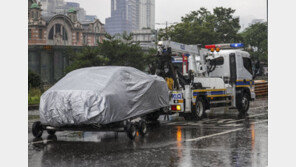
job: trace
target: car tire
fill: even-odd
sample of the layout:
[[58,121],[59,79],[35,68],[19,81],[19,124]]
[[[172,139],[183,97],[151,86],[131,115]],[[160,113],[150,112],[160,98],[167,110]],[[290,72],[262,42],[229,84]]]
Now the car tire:
[[134,140],[136,136],[137,132],[136,128],[134,124],[130,123],[131,124],[127,125],[127,136],[132,140]]
[[41,137],[43,133],[43,129],[42,125],[40,121],[36,121],[38,122],[34,122],[32,126],[32,133],[35,138],[40,138]]
[[141,136],[145,136],[147,132],[147,123],[146,125],[145,121],[141,121],[139,127],[139,132]]

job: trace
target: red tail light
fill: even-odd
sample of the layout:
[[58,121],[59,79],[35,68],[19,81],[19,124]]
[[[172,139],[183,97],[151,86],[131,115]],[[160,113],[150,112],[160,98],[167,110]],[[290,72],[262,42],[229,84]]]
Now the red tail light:
[[175,105],[171,105],[171,110],[177,111],[175,110],[177,110],[177,106]]

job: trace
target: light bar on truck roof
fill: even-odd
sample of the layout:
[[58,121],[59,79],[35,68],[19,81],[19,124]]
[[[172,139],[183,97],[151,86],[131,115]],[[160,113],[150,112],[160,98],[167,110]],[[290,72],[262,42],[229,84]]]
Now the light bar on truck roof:
[[232,43],[230,44],[219,44],[205,45],[206,50],[207,49],[216,48],[230,48],[228,49],[233,48],[240,48],[244,47],[244,44],[240,43]]
[[233,43],[235,44],[230,44],[230,47],[235,47],[233,48],[239,47],[237,48],[244,47],[244,44],[240,43]]

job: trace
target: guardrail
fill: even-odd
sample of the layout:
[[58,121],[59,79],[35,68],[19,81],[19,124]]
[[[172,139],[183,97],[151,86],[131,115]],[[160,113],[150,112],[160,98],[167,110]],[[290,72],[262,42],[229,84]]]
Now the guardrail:
[[255,80],[255,91],[256,97],[263,97],[268,96],[268,82],[264,80]]

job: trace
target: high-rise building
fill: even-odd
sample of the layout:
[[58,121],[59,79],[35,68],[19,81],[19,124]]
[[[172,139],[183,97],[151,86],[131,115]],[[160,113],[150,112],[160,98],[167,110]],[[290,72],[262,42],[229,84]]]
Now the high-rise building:
[[138,7],[139,5],[138,12],[138,23],[139,29],[147,28],[154,29],[155,29],[155,0],[137,0],[138,2]]
[[123,33],[124,31],[128,33],[132,32],[132,31],[137,29],[137,16],[136,18],[137,13],[136,8],[137,10],[136,4],[136,0],[111,0],[111,17],[107,18],[106,21],[105,27],[107,32],[113,35],[117,33]]
[[117,33],[123,33],[124,31],[128,33],[146,28],[154,29],[155,27],[155,0],[111,0],[111,17],[107,18],[106,21],[105,27],[107,32],[113,35]]

